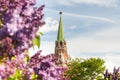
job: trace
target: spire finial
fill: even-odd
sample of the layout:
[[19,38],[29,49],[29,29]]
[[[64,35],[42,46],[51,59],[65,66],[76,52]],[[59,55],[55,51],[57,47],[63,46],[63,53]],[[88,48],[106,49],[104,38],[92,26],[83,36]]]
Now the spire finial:
[[62,15],[62,12],[60,10],[59,14]]

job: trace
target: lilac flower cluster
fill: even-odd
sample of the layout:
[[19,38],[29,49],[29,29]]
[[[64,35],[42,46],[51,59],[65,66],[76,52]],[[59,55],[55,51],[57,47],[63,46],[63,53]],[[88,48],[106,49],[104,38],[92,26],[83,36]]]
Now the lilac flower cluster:
[[[32,46],[32,39],[35,38],[36,34],[36,33],[39,29],[39,26],[41,26],[45,23],[42,21],[41,20],[43,16],[42,12],[44,5],[38,8],[37,8],[34,6],[36,2],[36,0],[0,0],[0,41],[2,41],[8,37],[12,40],[11,41],[9,44],[13,46],[12,47],[13,49],[8,53],[6,53],[10,55],[8,56],[10,56],[22,53],[23,52],[28,49],[28,48]],[[3,44],[5,43],[0,43],[0,45],[0,49],[5,49],[6,46]],[[0,56],[1,56],[7,52],[2,51],[0,54]],[[3,45],[5,46],[4,47],[3,46],[1,46],[2,45]]]
[[52,55],[42,56],[40,55],[41,51],[39,51],[34,55],[30,58],[26,52],[31,46],[33,46],[32,40],[38,35],[36,34],[39,29],[39,27],[43,25],[44,23],[42,20],[43,16],[42,11],[44,7],[44,5],[38,8],[35,7],[36,1],[37,0],[0,0],[0,80],[41,80],[65,80],[65,78],[63,78],[63,72],[67,69],[60,67],[56,66],[55,63],[56,58]]
[[55,63],[56,59],[54,55],[52,54],[45,56],[40,56],[40,52],[36,53],[32,58],[31,57],[30,64],[32,64],[33,69],[35,73],[36,74],[42,78],[42,80],[67,80],[63,77],[63,73],[66,69],[67,68],[56,66]]
[[[14,50],[12,44],[12,39],[8,37],[5,38],[1,40],[0,41],[0,56],[3,57],[1,56],[7,57],[11,57],[12,56],[11,52]],[[4,54],[3,55],[3,53],[4,53]]]
[[9,76],[14,74],[16,70],[23,70],[26,66],[26,65],[23,58],[24,58],[23,55],[24,54],[17,56],[16,55],[15,59],[11,60],[3,61],[1,66],[0,67],[0,80],[3,79],[5,79],[9,77]]
[[105,80],[119,80],[120,78],[120,66],[119,68],[115,68],[115,66],[112,73],[108,72],[108,70],[106,70],[104,76]]
[[21,80],[32,80],[32,75],[34,74],[39,76],[35,78],[37,79],[35,80],[41,80],[39,79],[46,80],[67,80],[64,76],[63,78],[63,74],[66,69],[67,68],[56,66],[55,63],[56,58],[55,60],[54,55],[50,54],[52,55],[42,56],[40,55],[40,51],[38,52],[30,58],[30,59],[27,63],[25,62],[27,61],[23,60],[29,56],[26,54],[22,54],[18,56],[15,57],[15,59],[13,59],[10,61],[4,61],[0,67],[0,79],[7,79],[12,75],[14,75],[16,71],[23,71],[23,73],[19,75],[21,75],[20,79],[21,77]]

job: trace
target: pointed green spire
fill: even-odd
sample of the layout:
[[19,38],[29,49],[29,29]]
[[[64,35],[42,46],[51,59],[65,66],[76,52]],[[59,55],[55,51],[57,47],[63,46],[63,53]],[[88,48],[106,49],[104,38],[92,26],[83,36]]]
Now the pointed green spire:
[[62,23],[62,12],[60,12],[60,17],[59,26],[58,30],[57,41],[64,41],[64,31]]

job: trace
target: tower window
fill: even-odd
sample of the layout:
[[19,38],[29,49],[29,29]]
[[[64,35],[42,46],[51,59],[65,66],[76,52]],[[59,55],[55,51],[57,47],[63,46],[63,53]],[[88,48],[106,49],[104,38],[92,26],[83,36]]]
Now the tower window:
[[61,40],[60,42],[60,46],[63,46],[63,42]]

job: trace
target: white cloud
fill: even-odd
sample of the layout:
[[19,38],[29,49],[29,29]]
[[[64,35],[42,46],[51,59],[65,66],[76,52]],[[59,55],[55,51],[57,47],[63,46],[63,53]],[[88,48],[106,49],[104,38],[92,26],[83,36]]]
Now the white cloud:
[[86,36],[80,36],[82,37],[78,36],[73,38],[68,41],[69,46],[71,53],[73,52],[77,53],[84,52],[120,52],[120,28],[118,27],[112,27],[114,28],[105,29],[101,31],[92,33],[93,34],[89,34]]
[[96,33],[95,35],[99,37],[109,38],[119,40],[120,38],[120,27],[114,27],[116,26],[105,29],[100,32]]
[[120,62],[119,64],[120,59],[120,55],[115,55],[115,53],[106,53],[106,55],[102,58],[106,61],[105,65],[106,65],[108,70],[112,72],[114,67],[118,68],[119,66],[120,68]]
[[52,31],[56,31],[58,28],[58,21],[53,19],[54,18],[48,17],[45,19],[45,25],[43,25],[40,29],[41,32],[46,33]]
[[[119,64],[120,58],[120,27],[113,27],[111,28],[107,28],[101,31],[92,33],[87,35],[88,36],[78,36],[68,40],[67,43],[68,43],[68,47],[69,53],[70,53],[72,57],[81,57],[81,56],[86,58],[91,57],[99,57],[103,58],[106,62],[105,64],[110,71],[112,71],[113,68],[116,67],[120,66],[120,62]],[[89,54],[91,55],[87,55],[83,53],[91,53]],[[92,53],[96,53],[98,55],[96,56],[95,54],[91,54]],[[101,53],[103,54],[100,54]]]
[[75,25],[71,26],[68,28],[72,30],[77,28],[77,26]]
[[80,4],[93,4],[101,6],[113,7],[117,7],[119,5],[117,4],[119,0],[62,0],[58,1],[58,2],[65,5],[69,5]]
[[[62,14],[76,18],[91,19],[96,20],[97,20],[105,22],[114,23],[115,23],[117,22],[113,20],[108,18],[95,16],[85,15],[78,14],[65,12]],[[47,9],[45,10],[52,11],[58,13],[59,11],[51,9]]]
[[53,42],[45,41],[41,41],[41,45],[39,49],[36,45],[34,48],[32,46],[29,50],[30,56],[33,56],[36,52],[37,54],[37,51],[41,50],[41,52],[42,50],[41,55],[47,55],[53,53],[54,53],[55,43]]
[[78,18],[91,19],[100,20],[101,21],[113,23],[117,23],[113,20],[108,18],[102,17],[92,16],[84,15],[76,14],[72,13],[64,12],[64,14],[70,16]]
[[55,44],[53,40],[53,42],[46,41],[42,41],[41,43],[41,47],[40,50],[42,50],[42,53],[40,54],[45,55],[49,54],[54,53]]

